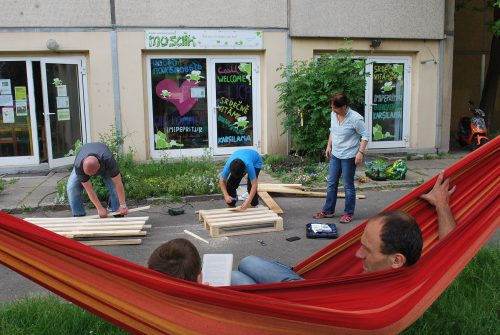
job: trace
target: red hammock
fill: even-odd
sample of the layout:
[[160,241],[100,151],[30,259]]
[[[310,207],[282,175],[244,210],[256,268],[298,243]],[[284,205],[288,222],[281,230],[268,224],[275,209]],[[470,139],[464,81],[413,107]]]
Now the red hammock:
[[4,213],[0,213],[0,262],[59,295],[130,332],[137,334],[383,334],[399,333],[417,319],[445,289],[495,231],[500,223],[499,189],[500,136],[446,170],[445,174],[457,188],[451,199],[451,207],[458,223],[458,227],[438,243],[437,221],[434,209],[418,197],[432,189],[436,176],[386,209],[404,209],[412,214],[420,225],[424,236],[424,254],[417,264],[407,268],[361,275],[361,262],[354,257],[365,222],[296,266],[296,270],[309,280],[294,282],[223,288],[210,287],[171,278],[133,263],[112,256],[65,238]]

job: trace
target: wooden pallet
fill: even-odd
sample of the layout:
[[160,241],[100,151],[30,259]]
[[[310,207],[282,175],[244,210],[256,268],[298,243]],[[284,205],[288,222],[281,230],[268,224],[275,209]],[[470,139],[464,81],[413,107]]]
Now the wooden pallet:
[[[149,217],[128,217],[118,218],[110,217],[102,219],[98,217],[86,217],[54,218],[25,218],[25,220],[60,235],[74,239],[86,239],[79,242],[89,245],[120,245],[141,244],[141,239],[123,239],[123,237],[138,236],[144,236],[148,233],[144,230],[152,227],[145,224]],[[113,239],[107,240],[97,239],[104,237],[110,237]]]
[[272,211],[265,207],[258,207],[256,208],[250,208],[245,211],[239,211],[232,209],[203,210],[199,212],[200,221],[203,221],[205,229],[210,229],[210,237],[219,237],[241,235],[277,231],[283,231],[283,219]]

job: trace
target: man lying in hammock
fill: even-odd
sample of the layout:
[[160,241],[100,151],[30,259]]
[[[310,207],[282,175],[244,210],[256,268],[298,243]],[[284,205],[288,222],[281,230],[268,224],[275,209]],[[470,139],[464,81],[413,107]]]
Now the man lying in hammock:
[[[419,227],[412,216],[401,210],[385,211],[369,219],[361,238],[361,246],[355,255],[363,262],[364,272],[372,272],[398,268],[412,265],[420,258],[423,242],[422,235]],[[247,285],[261,283],[283,282],[303,279],[289,267],[281,263],[256,256],[246,256],[240,263],[237,271],[232,272],[231,285]],[[443,181],[443,173],[440,173],[431,192],[421,197],[435,207],[437,213],[439,236],[441,239],[455,228],[456,224],[449,205],[449,198],[456,188],[449,189],[449,179]]]

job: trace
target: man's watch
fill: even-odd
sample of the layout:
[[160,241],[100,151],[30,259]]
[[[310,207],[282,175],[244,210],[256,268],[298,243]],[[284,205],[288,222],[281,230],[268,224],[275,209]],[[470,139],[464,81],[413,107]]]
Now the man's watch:
[[120,204],[120,208],[122,209],[126,209],[127,207],[127,205],[125,204]]

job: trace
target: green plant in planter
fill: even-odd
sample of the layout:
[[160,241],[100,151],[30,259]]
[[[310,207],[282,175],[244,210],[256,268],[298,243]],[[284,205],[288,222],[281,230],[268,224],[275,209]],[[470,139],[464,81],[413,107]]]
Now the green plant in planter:
[[336,54],[323,56],[317,60],[297,61],[289,65],[280,67],[281,76],[285,81],[276,85],[279,93],[280,114],[285,115],[282,123],[286,131],[291,131],[293,145],[298,152],[317,159],[321,157],[327,144],[329,133],[331,114],[329,99],[334,92],[342,92],[346,93],[352,104],[364,104],[364,93],[366,82],[365,64],[364,59],[354,59],[350,49],[339,49]]

